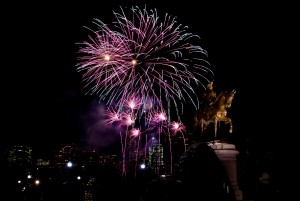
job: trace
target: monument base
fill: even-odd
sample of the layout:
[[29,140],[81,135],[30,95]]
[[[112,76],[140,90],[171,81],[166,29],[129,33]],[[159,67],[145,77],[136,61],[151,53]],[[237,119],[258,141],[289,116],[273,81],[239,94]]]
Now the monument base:
[[239,187],[238,183],[237,174],[237,170],[236,157],[239,153],[236,149],[235,145],[230,143],[218,141],[213,141],[208,144],[215,152],[222,163],[227,173],[229,179],[234,190],[236,198],[237,201],[241,201],[243,200],[243,196],[242,192]]

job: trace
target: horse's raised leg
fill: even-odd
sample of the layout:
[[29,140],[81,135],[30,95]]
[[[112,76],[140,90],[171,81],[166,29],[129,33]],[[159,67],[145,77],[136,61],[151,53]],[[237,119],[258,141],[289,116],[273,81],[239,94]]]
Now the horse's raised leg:
[[218,124],[217,118],[215,118],[214,123],[214,135],[215,139],[217,136],[217,122]]
[[227,121],[228,124],[229,122],[229,133],[232,133],[233,131],[233,126],[231,118],[228,118]]
[[204,119],[202,118],[200,118],[199,123],[201,135],[203,134],[204,128]]

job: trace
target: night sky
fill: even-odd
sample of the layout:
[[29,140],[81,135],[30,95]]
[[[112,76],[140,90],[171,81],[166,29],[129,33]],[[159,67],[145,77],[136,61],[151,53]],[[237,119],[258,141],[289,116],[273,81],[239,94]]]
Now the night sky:
[[87,128],[97,120],[97,113],[101,112],[97,103],[97,98],[85,95],[83,90],[80,76],[75,67],[78,47],[76,43],[81,42],[87,38],[87,30],[82,26],[90,26],[93,18],[97,18],[109,24],[113,21],[113,11],[119,11],[119,6],[129,6],[136,5],[140,7],[156,8],[161,15],[168,13],[177,17],[181,24],[189,26],[189,31],[200,36],[203,43],[202,47],[208,51],[208,59],[215,73],[215,90],[236,89],[237,93],[228,114],[233,118],[235,132],[244,139],[250,138],[258,143],[266,142],[269,137],[273,138],[274,127],[265,121],[271,122],[267,116],[274,113],[268,103],[275,97],[273,89],[280,85],[275,78],[270,81],[265,80],[273,76],[272,71],[282,66],[277,57],[281,51],[280,44],[283,40],[281,33],[285,26],[281,14],[267,6],[248,4],[240,5],[226,2],[221,4],[205,3],[198,1],[187,0],[179,2],[169,1],[117,1],[111,0],[104,4],[87,1],[65,5],[58,3],[48,3],[7,5],[7,13],[3,20],[1,32],[2,62],[1,66],[2,74],[1,84],[2,122],[1,143],[34,143],[45,149],[59,142],[66,142],[70,141],[95,143],[99,142],[103,146],[113,144],[115,139],[106,136],[104,140],[95,134],[88,134]]

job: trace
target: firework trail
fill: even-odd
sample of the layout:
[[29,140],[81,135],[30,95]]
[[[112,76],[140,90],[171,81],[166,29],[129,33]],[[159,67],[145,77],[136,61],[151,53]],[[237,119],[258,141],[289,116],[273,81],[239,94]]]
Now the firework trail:
[[136,137],[138,139],[136,145],[136,154],[135,159],[136,163],[135,167],[137,167],[137,159],[139,152],[138,152],[140,144],[141,135],[154,129],[154,127],[152,128],[146,128],[142,133],[141,128],[137,128],[135,127],[139,113],[138,111],[140,110],[141,105],[139,99],[134,97],[132,97],[128,100],[127,100],[122,108],[116,107],[118,108],[114,108],[110,107],[106,112],[106,118],[105,122],[107,125],[119,127],[121,131],[120,134],[121,144],[122,156],[123,160],[122,161],[122,173],[125,178],[126,174],[126,153],[128,145],[135,141]]
[[169,144],[170,164],[170,172],[172,175],[173,159],[172,148],[172,144],[171,137],[176,135],[176,134],[180,133],[182,137],[184,146],[184,152],[186,152],[186,140],[184,134],[186,130],[186,128],[182,122],[177,122],[175,121],[171,122],[167,120],[167,116],[165,112],[166,111],[156,111],[151,114],[149,118],[151,119],[150,121],[152,125],[152,130],[156,125],[158,128],[158,144],[160,144],[160,134],[163,133],[167,134],[168,136]]
[[135,157],[135,178],[136,176],[137,172],[136,174],[137,169],[138,161],[139,150],[141,134],[140,129],[134,128],[133,130],[132,128],[131,134],[133,137],[133,139],[138,138],[137,141],[137,145]]

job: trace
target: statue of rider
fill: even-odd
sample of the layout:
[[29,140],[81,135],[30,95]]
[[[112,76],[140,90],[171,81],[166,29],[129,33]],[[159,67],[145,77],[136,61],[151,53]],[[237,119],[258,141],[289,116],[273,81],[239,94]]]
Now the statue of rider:
[[203,101],[203,106],[202,108],[204,113],[208,112],[209,110],[209,109],[213,108],[213,107],[217,100],[217,95],[215,91],[213,89],[213,81],[211,81],[207,86],[207,88],[204,94],[203,95],[202,99]]

